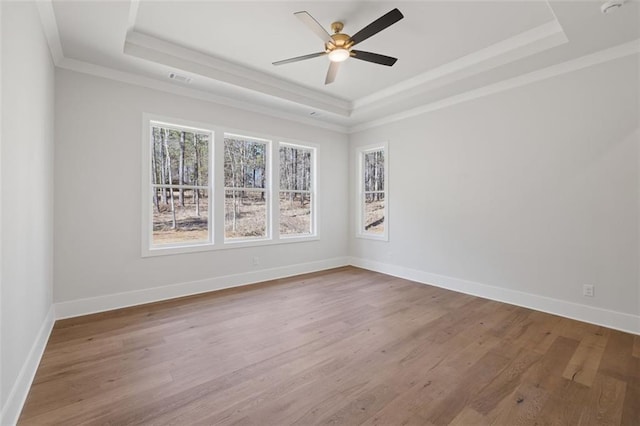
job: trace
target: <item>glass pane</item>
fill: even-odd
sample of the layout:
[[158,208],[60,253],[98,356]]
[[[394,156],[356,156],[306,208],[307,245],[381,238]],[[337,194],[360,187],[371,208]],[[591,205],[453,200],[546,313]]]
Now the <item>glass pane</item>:
[[379,234],[384,233],[384,193],[376,193],[374,194],[365,194],[364,224],[364,231],[368,233]]
[[152,200],[153,220],[153,226],[152,245],[158,245],[202,242],[209,242],[208,199],[206,190],[183,189],[184,207],[180,202],[179,194],[180,190],[165,188],[155,188]]
[[364,154],[364,162],[363,167],[364,191],[384,191],[384,153],[383,149],[378,151],[368,152]]
[[209,136],[205,134],[196,134],[192,132],[169,129],[154,125],[151,130],[152,138],[152,184],[159,184],[208,185],[209,160]]
[[258,238],[266,236],[266,227],[267,213],[265,195],[265,191],[247,191],[225,190],[225,238],[229,239],[238,238]]
[[240,188],[266,188],[266,159],[267,145],[263,142],[251,141],[225,135],[224,146],[224,159],[225,187]]
[[208,162],[209,156],[209,135],[205,134],[189,133],[185,133],[185,154],[184,163],[185,171],[184,184],[191,185],[208,186],[208,178],[209,166]]
[[280,192],[280,235],[291,235],[310,234],[312,221],[311,214],[311,198],[310,194],[289,192]]
[[309,191],[311,187],[311,169],[312,151],[308,149],[283,145],[280,148],[280,190],[287,190]]

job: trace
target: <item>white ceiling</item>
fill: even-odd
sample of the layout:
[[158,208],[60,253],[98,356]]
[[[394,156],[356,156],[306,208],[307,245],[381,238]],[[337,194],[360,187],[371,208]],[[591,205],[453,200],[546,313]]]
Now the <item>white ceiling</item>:
[[[449,99],[544,69],[600,55],[637,53],[640,46],[640,7],[636,0],[612,14],[601,14],[599,1],[419,1],[397,2],[375,1],[358,2],[348,1],[77,1],[53,0],[53,4],[40,8],[51,44],[61,47],[57,65],[186,93],[266,112],[275,111],[282,116],[346,130]],[[305,9],[329,31],[331,22],[339,20],[345,23],[344,33],[352,34],[395,7],[400,9],[406,18],[358,45],[359,49],[397,57],[399,61],[391,68],[353,59],[343,62],[335,84],[323,85],[329,59],[325,57],[274,67],[271,62],[323,50],[323,43],[292,14]],[[191,84],[178,83],[166,78],[171,71],[192,77]]]

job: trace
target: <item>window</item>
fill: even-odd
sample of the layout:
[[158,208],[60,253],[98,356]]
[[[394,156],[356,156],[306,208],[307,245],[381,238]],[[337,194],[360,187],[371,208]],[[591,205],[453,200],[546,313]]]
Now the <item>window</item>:
[[309,235],[314,233],[314,207],[315,200],[313,180],[314,170],[314,149],[312,148],[281,143],[279,160],[280,178],[279,204],[280,212],[280,223],[279,230],[280,236],[294,236]]
[[242,132],[230,131],[217,127],[145,114],[142,159],[142,256],[150,256],[303,241],[317,238],[317,199],[315,189],[317,148],[300,142],[275,142],[273,137],[241,136]]
[[387,191],[388,181],[387,177],[388,159],[388,149],[386,144],[360,148],[357,150],[358,166],[358,216],[357,220],[359,237],[388,240],[388,202]]
[[151,247],[155,247],[210,243],[212,239],[210,222],[211,214],[210,204],[211,196],[211,187],[209,177],[211,132],[192,128],[151,121],[150,126],[150,180],[152,192],[150,201],[152,213]]
[[255,139],[225,133],[224,146],[225,236],[225,240],[252,239],[268,238],[268,214],[269,208],[267,188],[269,187],[269,180],[267,166],[267,155],[270,141]]

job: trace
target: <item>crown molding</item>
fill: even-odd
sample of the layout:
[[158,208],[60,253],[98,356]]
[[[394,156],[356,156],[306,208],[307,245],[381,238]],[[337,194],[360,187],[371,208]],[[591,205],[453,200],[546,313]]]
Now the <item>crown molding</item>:
[[247,111],[258,113],[276,118],[292,121],[345,134],[349,131],[348,127],[330,123],[276,110],[271,107],[246,102],[204,91],[180,86],[152,78],[128,72],[122,71],[69,58],[64,58],[58,66],[59,68],[122,82],[177,95],[183,96],[214,103]]
[[427,104],[379,119],[369,121],[350,127],[349,133],[354,133],[399,121],[458,104],[540,81],[627,56],[640,53],[640,38],[629,42],[625,43],[590,54],[512,78],[508,79]]
[[347,101],[271,76],[259,71],[255,70],[209,55],[148,35],[135,31],[130,31],[126,39],[124,53],[128,55],[207,77],[237,86],[304,105],[347,117],[351,114],[351,103]]
[[414,96],[418,93],[422,93],[506,64],[557,46],[567,43],[568,39],[559,23],[554,20],[499,42],[428,71],[422,74],[357,100],[353,104],[353,117],[367,110],[376,109],[394,102],[400,101]]
[[64,55],[60,38],[56,19],[53,7],[52,0],[43,0],[35,2],[38,10],[43,29],[51,54],[54,63],[57,67],[61,63],[64,58]]
[[127,33],[128,33],[133,30],[136,21],[140,3],[139,4],[139,0],[130,0],[130,6],[128,18],[128,22]]

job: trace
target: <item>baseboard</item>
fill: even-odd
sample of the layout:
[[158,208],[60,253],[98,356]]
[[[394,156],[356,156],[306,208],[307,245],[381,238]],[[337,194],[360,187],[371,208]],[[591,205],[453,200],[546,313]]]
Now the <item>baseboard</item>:
[[640,316],[613,311],[595,307],[513,290],[426,272],[410,268],[373,261],[365,259],[352,257],[350,261],[351,265],[365,269],[417,282],[497,301],[511,304],[565,317],[626,332],[640,335]]
[[54,312],[54,308],[52,305],[42,324],[34,342],[27,356],[16,380],[2,409],[2,413],[0,419],[0,425],[6,426],[15,425],[17,422],[25,402],[50,335],[55,321]]
[[90,298],[55,303],[55,314],[57,320],[106,311],[148,303],[235,287],[253,284],[276,279],[335,268],[349,265],[349,257],[341,257],[324,260],[236,274],[195,281],[187,282],[135,291],[125,292]]

